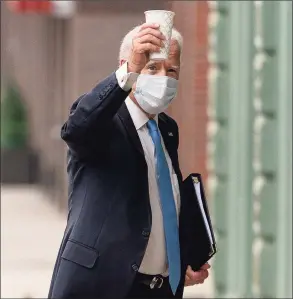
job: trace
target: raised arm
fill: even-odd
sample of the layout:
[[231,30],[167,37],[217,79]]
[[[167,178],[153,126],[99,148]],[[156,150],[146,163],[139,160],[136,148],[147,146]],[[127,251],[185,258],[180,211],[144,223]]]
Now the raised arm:
[[79,155],[84,156],[89,154],[92,149],[97,150],[97,146],[104,146],[103,141],[108,133],[113,119],[124,101],[127,98],[138,75],[145,65],[148,59],[148,55],[150,51],[158,51],[160,47],[163,37],[158,29],[158,25],[154,24],[144,24],[137,35],[133,40],[131,54],[127,62],[123,63],[117,71],[99,83],[89,92],[80,97],[72,106],[68,119],[62,127],[61,132],[61,137],[67,144],[72,151]]

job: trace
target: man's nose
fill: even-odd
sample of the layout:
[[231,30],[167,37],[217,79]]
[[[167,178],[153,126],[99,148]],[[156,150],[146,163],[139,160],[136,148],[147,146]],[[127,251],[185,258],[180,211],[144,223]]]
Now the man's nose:
[[157,74],[157,75],[162,76],[167,76],[167,70],[165,68],[161,68]]

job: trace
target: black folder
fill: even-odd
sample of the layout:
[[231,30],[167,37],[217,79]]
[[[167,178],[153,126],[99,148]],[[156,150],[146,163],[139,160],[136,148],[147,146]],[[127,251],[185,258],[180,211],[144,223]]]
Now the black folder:
[[207,205],[203,183],[201,175],[198,173],[192,173],[183,181],[182,192],[182,199],[185,203],[181,208],[186,210],[182,213],[184,217],[182,220],[184,227],[184,233],[182,237],[183,253],[187,262],[195,272],[199,269],[214,256],[217,251],[216,243],[212,226],[209,210]]

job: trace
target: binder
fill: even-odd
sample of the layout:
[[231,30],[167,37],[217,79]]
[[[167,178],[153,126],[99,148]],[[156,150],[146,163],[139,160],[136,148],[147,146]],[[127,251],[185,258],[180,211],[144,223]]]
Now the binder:
[[204,188],[201,175],[198,173],[192,173],[183,181],[182,188],[182,202],[184,202],[181,209],[186,209],[181,211],[184,216],[181,220],[181,224],[184,228],[181,238],[182,249],[185,261],[191,266],[194,271],[198,270],[216,254],[217,250],[216,243],[208,206],[206,200]]

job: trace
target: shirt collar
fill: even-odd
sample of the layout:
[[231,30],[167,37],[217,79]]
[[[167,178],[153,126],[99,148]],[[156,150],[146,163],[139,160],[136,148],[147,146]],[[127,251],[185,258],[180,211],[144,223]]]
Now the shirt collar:
[[[134,124],[134,125],[137,131],[138,130],[144,126],[149,120],[149,119],[145,113],[128,97],[127,98],[125,101],[125,103],[127,107]],[[158,115],[156,115],[154,119],[158,124]]]

